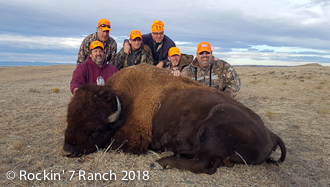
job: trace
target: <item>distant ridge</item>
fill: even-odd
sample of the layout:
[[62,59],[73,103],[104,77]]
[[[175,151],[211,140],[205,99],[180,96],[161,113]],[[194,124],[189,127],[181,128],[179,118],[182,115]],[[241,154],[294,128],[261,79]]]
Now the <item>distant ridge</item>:
[[235,67],[291,67],[293,66],[289,66],[281,65],[282,66],[278,65],[280,66],[274,65],[232,65]]
[[41,66],[58,65],[73,65],[76,63],[65,63],[49,62],[37,62],[33,61],[35,62],[28,61],[24,62],[25,61],[0,61],[0,67],[5,67],[22,66]]
[[309,63],[311,64],[298,65],[301,66],[323,66],[317,63]]

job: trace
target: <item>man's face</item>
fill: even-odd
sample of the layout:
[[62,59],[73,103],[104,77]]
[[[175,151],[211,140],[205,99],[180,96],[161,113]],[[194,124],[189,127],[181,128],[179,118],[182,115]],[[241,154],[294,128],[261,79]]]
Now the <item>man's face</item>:
[[208,67],[210,63],[212,58],[211,59],[212,55],[212,52],[203,51],[203,52],[198,53],[196,54],[199,65],[202,68],[206,68]]
[[130,41],[131,46],[133,50],[137,50],[141,47],[142,41],[143,40],[139,37],[138,37],[133,40],[130,39],[129,41]]
[[171,63],[171,68],[175,67],[179,65],[179,62],[181,58],[181,55],[175,55],[171,56],[168,56],[168,59]]
[[99,39],[101,42],[105,42],[109,37],[109,32],[107,29],[106,31],[102,31],[102,30],[99,26],[97,29],[97,35]]
[[90,56],[93,61],[99,66],[102,66],[104,62],[104,50],[102,48],[98,47],[94,49],[91,52]]
[[164,37],[164,32],[160,31],[156,31],[158,32],[152,32],[152,39],[155,41],[153,42],[160,43],[161,43]]

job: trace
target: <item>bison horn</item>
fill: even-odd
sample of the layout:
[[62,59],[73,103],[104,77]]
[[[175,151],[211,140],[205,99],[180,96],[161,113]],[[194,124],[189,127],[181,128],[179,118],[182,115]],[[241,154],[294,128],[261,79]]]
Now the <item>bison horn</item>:
[[116,95],[117,105],[117,111],[109,116],[108,118],[108,122],[110,123],[114,122],[119,118],[121,111],[121,105],[119,100],[117,96]]

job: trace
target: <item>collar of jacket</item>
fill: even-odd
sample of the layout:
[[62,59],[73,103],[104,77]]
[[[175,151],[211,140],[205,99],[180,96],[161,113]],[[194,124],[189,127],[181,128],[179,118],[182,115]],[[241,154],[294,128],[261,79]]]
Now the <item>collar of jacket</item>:
[[142,42],[141,45],[139,49],[137,50],[133,50],[131,46],[131,53],[135,53],[136,55],[140,53],[144,47]]

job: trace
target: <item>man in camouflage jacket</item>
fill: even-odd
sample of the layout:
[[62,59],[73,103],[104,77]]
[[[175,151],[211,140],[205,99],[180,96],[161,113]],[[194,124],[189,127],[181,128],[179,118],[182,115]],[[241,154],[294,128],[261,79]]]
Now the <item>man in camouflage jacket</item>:
[[130,34],[130,36],[129,43],[131,47],[130,48],[131,52],[127,55],[124,51],[124,47],[122,48],[116,56],[114,66],[119,70],[126,67],[139,64],[142,63],[147,63],[153,65],[154,61],[153,60],[152,52],[148,46],[143,44],[142,41],[142,36],[139,30],[133,30]]
[[241,86],[240,78],[232,66],[228,63],[222,60],[216,60],[212,54],[211,47],[209,43],[205,42],[201,42],[198,46],[196,57],[193,62],[184,68],[181,73],[208,86],[210,86],[220,90],[228,94],[232,97],[235,97],[239,91]]
[[157,67],[163,67],[166,69],[171,70],[174,76],[180,76],[181,74],[182,69],[191,63],[193,59],[193,55],[181,54],[181,53],[178,47],[171,47],[168,52],[168,60],[169,60],[164,66],[163,62],[159,62],[156,66]]
[[89,47],[92,42],[97,40],[102,42],[104,46],[104,51],[106,62],[113,65],[114,63],[117,50],[117,44],[115,40],[111,37],[109,35],[109,31],[111,31],[110,27],[110,23],[109,21],[105,19],[101,19],[98,23],[97,32],[89,35],[84,39],[80,47],[77,59],[77,66],[81,63],[86,62],[85,61],[89,54]]

